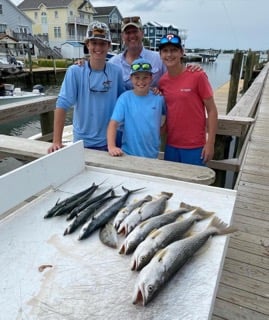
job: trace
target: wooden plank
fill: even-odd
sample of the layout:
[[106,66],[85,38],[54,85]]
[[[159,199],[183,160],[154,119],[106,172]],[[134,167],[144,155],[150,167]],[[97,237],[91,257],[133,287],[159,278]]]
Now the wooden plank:
[[57,97],[53,96],[41,96],[43,97],[28,100],[27,102],[25,101],[17,102],[6,105],[0,107],[0,123],[6,123],[11,121],[21,119],[26,117],[40,114],[51,111],[55,110],[56,101]]
[[[215,179],[215,172],[211,169],[207,167],[196,166],[173,162],[125,155],[121,157],[111,157],[107,152],[88,149],[84,149],[85,163],[88,165],[137,173],[180,180],[190,182],[209,185],[213,183]],[[22,138],[0,135],[0,154],[3,156],[12,156],[19,159],[23,159],[32,160],[46,155],[50,143]]]
[[[248,307],[242,307],[236,300],[236,303],[234,302],[232,296],[229,302],[226,297],[226,300],[224,300],[217,298],[215,304],[214,315],[212,318],[212,320],[222,319],[227,320],[240,320],[238,319],[247,320],[268,320],[268,315],[257,312]],[[215,314],[219,316],[215,318]]]
[[[247,292],[243,290],[237,289],[236,287],[232,287],[228,285],[221,283],[219,286],[218,294],[218,298],[228,302],[232,301],[234,304],[239,306],[239,308],[246,308],[250,310],[257,311],[262,315],[267,315],[267,320],[268,320],[269,309],[268,298],[262,297],[257,295],[253,293]],[[225,319],[238,319],[240,318],[236,318],[234,314],[229,316],[229,311],[227,310],[226,316],[228,316],[229,317]],[[259,318],[251,318],[255,320]]]

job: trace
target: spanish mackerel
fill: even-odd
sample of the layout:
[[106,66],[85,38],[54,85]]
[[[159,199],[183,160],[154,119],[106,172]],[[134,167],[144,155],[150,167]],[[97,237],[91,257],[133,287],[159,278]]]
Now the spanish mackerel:
[[146,203],[141,207],[136,210],[135,210],[123,220],[118,229],[118,233],[120,233],[126,236],[127,235],[140,223],[145,220],[151,217],[156,216],[161,214],[165,211],[168,199],[172,197],[173,193],[165,192],[161,192],[161,196],[156,199]]
[[78,239],[81,240],[86,238],[93,232],[100,227],[101,227],[107,223],[124,205],[127,200],[132,193],[133,193],[141,190],[145,188],[141,188],[133,190],[129,190],[126,188],[122,186],[122,190],[126,193],[123,195],[111,205],[103,209],[99,212],[90,218],[83,226],[80,232],[79,237]]
[[95,213],[97,209],[101,208],[105,203],[117,197],[114,192],[112,189],[110,196],[104,197],[95,202],[91,204],[83,210],[76,216],[65,230],[63,235],[70,234],[74,232],[78,227],[82,225]]
[[188,218],[165,225],[154,231],[150,233],[146,239],[138,245],[132,257],[131,270],[141,270],[151,259],[157,251],[163,248],[169,244],[173,242],[183,238],[185,234],[192,226],[195,222],[200,221],[207,218],[212,215],[212,211],[208,213],[203,210],[200,214],[199,208],[193,210]]
[[86,194],[90,194],[89,195],[93,194],[100,185],[101,184],[97,185],[94,183],[88,188],[83,190],[78,193],[71,196],[59,202],[59,199],[56,203],[47,213],[44,217],[45,218],[49,218],[54,216],[57,215],[62,212],[65,212],[65,208],[68,207],[66,206],[72,203],[79,203],[78,199]]
[[75,217],[83,210],[87,207],[95,202],[96,202],[103,198],[107,195],[112,192],[113,188],[111,187],[102,193],[94,197],[87,199],[82,203],[80,204],[76,207],[67,215],[66,219],[67,221],[72,219]]
[[222,235],[226,235],[236,231],[235,228],[226,224],[217,217],[214,217],[209,225],[205,230],[194,235],[174,242],[170,244],[165,248],[161,250],[155,255],[151,261],[139,274],[135,287],[133,298],[133,303],[136,304],[140,303],[145,306],[159,291],[162,286],[186,263],[206,242],[211,237]]

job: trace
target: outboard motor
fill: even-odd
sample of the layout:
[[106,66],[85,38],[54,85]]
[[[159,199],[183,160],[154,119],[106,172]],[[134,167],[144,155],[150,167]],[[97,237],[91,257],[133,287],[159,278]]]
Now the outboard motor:
[[34,86],[33,89],[34,90],[35,89],[39,91],[40,93],[44,93],[44,86],[40,84],[38,84]]

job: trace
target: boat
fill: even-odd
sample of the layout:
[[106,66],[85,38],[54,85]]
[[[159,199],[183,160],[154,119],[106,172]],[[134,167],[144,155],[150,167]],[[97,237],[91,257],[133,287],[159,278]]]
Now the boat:
[[43,86],[39,84],[34,86],[32,90],[33,91],[25,91],[18,87],[15,87],[14,84],[7,84],[5,83],[3,87],[5,89],[0,92],[0,105],[4,105],[10,103],[22,101],[29,99],[40,97],[45,95]]

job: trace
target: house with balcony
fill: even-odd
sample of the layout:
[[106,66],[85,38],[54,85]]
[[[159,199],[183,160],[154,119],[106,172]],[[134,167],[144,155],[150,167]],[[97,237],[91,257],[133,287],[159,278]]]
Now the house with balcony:
[[23,12],[34,22],[33,27],[33,35],[41,40],[43,44],[56,50],[61,51],[61,45],[64,43],[68,43],[76,47],[81,46],[83,51],[83,44],[81,44],[84,40],[89,23],[93,21],[93,16],[96,12],[90,1],[86,0],[25,0],[17,6]]
[[3,56],[13,55],[16,56],[21,56],[25,54],[24,50],[25,48],[23,43],[19,42],[20,39],[17,38],[17,34],[21,34],[26,35],[32,33],[32,26],[33,22],[26,14],[22,12],[9,0],[1,0],[0,3],[0,55]]
[[107,6],[105,7],[94,7],[95,11],[94,16],[94,20],[98,20],[98,21],[106,23],[110,29],[112,41],[112,51],[120,51],[122,46],[121,37],[121,26],[122,16],[120,12],[117,7],[118,6]]
[[168,33],[179,35],[179,29],[176,27],[170,24],[161,24],[157,22],[153,21],[150,21],[143,25],[144,34],[144,38],[148,40],[149,45],[149,49],[156,51],[158,50],[159,43],[162,36]]

